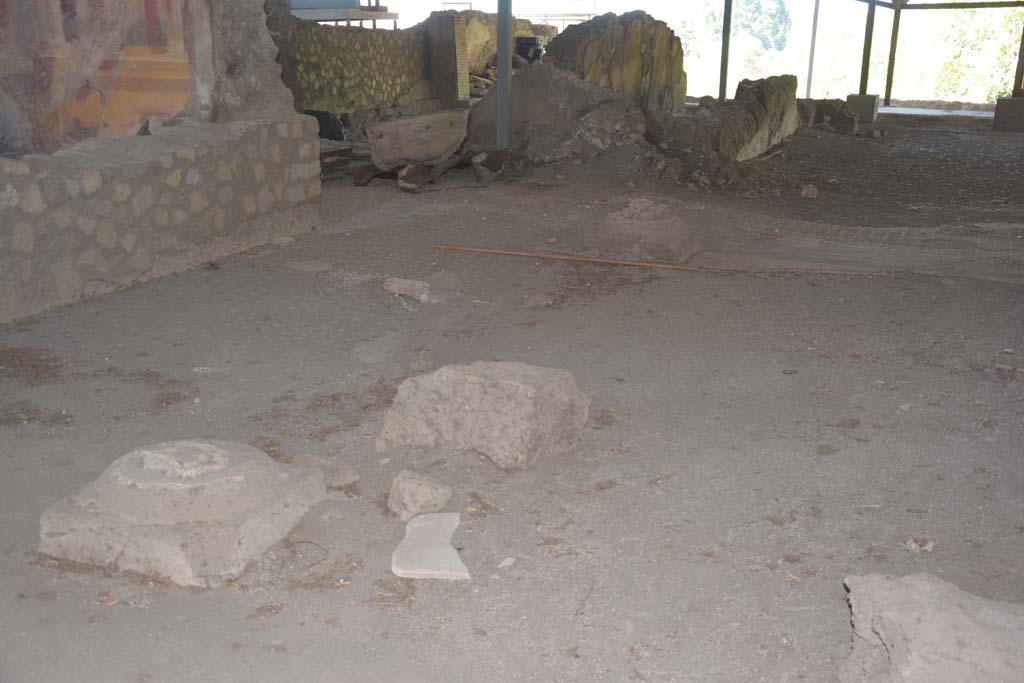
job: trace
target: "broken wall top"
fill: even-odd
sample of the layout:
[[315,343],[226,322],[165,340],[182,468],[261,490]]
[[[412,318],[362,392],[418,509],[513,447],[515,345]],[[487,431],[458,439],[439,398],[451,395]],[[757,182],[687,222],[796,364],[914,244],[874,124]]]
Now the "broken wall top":
[[545,61],[573,73],[580,78],[628,95],[641,110],[649,112],[662,111],[683,112],[685,108],[686,76],[683,66],[683,52],[680,40],[666,24],[641,11],[635,11],[620,15],[609,13],[567,28],[548,44]]

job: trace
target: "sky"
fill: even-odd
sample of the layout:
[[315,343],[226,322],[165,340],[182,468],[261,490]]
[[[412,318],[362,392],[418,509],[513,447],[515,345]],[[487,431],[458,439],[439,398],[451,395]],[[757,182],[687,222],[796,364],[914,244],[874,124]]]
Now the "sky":
[[[640,8],[678,31],[685,18],[703,28],[694,45],[684,42],[684,66],[688,76],[688,95],[717,94],[720,53],[720,28],[709,28],[702,19],[709,5],[702,0],[511,0],[514,15],[541,22],[546,14],[587,14],[620,13]],[[855,0],[821,0],[812,93],[812,97],[844,97],[858,88],[867,5]],[[936,84],[942,62],[946,59],[943,32],[951,17],[946,10],[905,12],[902,19],[893,97],[907,99],[935,99]],[[786,49],[766,55],[754,39],[734,31],[731,40],[730,68],[727,89],[731,93],[740,79],[787,73],[798,75],[800,96],[805,96],[814,0],[786,0],[792,23]],[[389,10],[400,12],[400,27],[411,26],[423,20],[431,11],[445,9],[475,9],[488,12],[496,12],[497,0],[474,0],[470,2],[447,2],[440,0],[386,0]],[[879,7],[876,16],[868,92],[883,92],[889,49],[892,11]],[[1000,10],[992,10],[994,22]],[[972,99],[982,101],[980,91]]]

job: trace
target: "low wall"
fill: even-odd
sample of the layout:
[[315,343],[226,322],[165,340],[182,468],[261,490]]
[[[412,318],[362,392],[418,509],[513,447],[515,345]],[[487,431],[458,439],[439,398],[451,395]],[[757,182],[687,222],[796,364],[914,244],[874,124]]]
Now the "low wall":
[[301,112],[324,112],[342,117],[351,134],[361,137],[366,126],[379,121],[422,114],[469,104],[469,81],[465,66],[466,58],[465,23],[456,12],[433,12],[428,20],[412,28],[400,31],[324,25],[300,19],[291,14],[286,0],[266,0],[269,32],[277,46],[283,81],[294,96],[295,108]]
[[[418,31],[398,31],[335,27],[310,24],[296,33],[293,49],[296,61],[293,91],[298,109],[334,112],[349,112],[357,115],[371,113],[382,108],[398,107],[402,99],[413,100],[431,98],[426,34]],[[292,80],[285,73],[285,82]]]
[[305,231],[316,225],[320,191],[318,123],[312,117],[298,116],[279,120],[253,120],[214,124],[185,119],[178,125],[162,127],[152,135],[110,140],[90,140],[50,156],[30,155],[18,160],[0,159],[0,321],[5,321],[172,273],[268,242],[272,237]]

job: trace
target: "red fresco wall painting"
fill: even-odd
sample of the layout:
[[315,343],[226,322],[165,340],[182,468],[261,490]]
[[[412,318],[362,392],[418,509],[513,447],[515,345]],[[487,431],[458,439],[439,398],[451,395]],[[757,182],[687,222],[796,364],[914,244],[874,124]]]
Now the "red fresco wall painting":
[[31,146],[38,151],[51,152],[90,137],[106,138],[137,134],[142,122],[150,116],[170,117],[186,108],[190,91],[189,55],[186,43],[187,0],[0,0],[0,57],[6,64],[0,68],[0,86],[7,95],[7,106],[18,106],[30,126]]

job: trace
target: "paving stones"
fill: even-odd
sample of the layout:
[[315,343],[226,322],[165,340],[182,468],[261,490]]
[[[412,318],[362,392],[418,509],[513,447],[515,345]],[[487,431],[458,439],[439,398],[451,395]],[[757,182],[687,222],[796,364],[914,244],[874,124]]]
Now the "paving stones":
[[76,494],[58,501],[45,510],[40,521],[40,553],[81,563],[161,576],[181,586],[218,586],[241,573],[248,562],[284,537],[312,506],[327,497],[322,473],[315,468],[280,465],[261,451],[245,444],[217,441],[174,441],[143,447],[118,458],[96,479]]
[[429,579],[467,580],[471,578],[469,572],[456,551],[451,545],[451,537],[460,524],[460,515],[456,513],[431,513],[414,517],[407,523],[405,536],[392,556],[392,572],[401,578]]
[[991,683],[1024,680],[1024,605],[988,600],[968,593],[929,574],[919,573],[902,577],[873,575],[848,577],[845,582],[853,617],[854,648],[840,675],[840,680],[846,683]]
[[557,457],[573,450],[587,421],[590,400],[577,386],[571,374],[565,371],[513,362],[477,362],[470,365],[448,365],[432,373],[407,379],[401,384],[377,442],[377,450],[383,451],[395,446],[444,447],[460,450],[474,450],[486,455],[501,469],[524,469],[543,457]]
[[388,508],[405,522],[422,513],[440,512],[446,506],[452,497],[452,491],[450,487],[426,475],[409,470],[402,470],[393,480],[388,501]]

